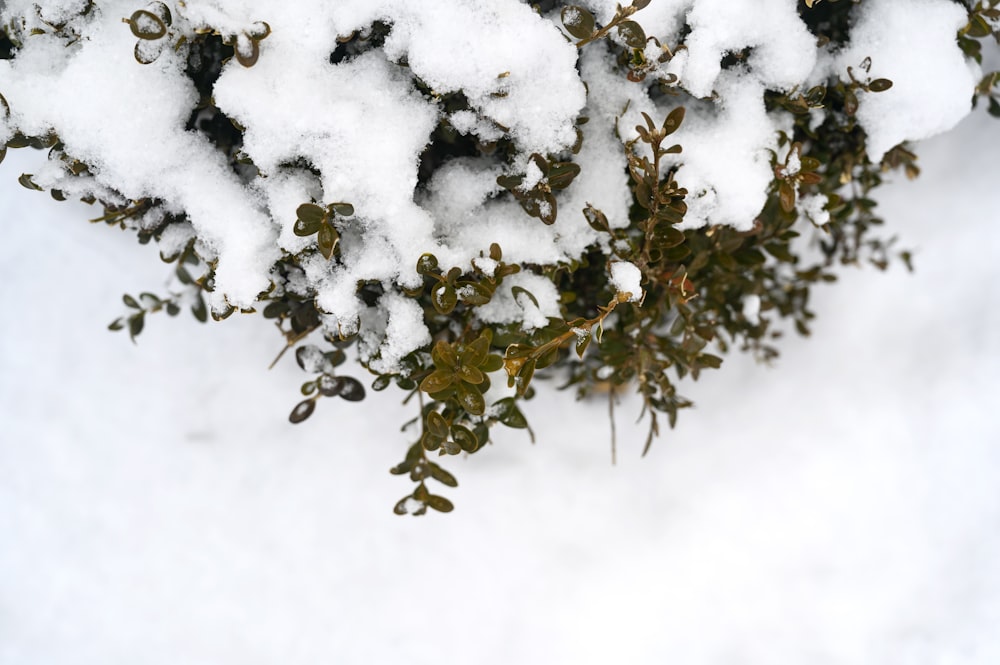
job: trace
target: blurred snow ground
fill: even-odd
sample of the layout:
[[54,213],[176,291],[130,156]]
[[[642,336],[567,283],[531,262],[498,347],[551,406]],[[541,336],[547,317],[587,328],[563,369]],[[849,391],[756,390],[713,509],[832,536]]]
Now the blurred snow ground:
[[361,406],[332,400],[300,427],[286,421],[304,376],[290,358],[267,372],[281,340],[257,317],[235,317],[220,325],[154,316],[135,345],[105,326],[119,314],[121,292],[158,291],[166,274],[152,247],[138,248],[131,236],[83,221],[95,211],[19,188],[15,178],[39,157],[10,152],[0,176],[0,657],[2,665],[407,663],[970,664],[1000,664],[1000,271],[1000,125],[979,111],[952,133],[919,146],[923,176],[882,192],[882,212],[904,245],[917,248],[917,273],[854,271],[815,295],[818,318],[812,340],[788,339],[778,366],[768,369],[736,354],[687,390],[698,404],[640,460],[643,428],[631,426],[635,402],[618,407],[619,464],[610,467],[607,404],[547,394],[526,406],[539,444],[514,431],[470,459],[447,460],[462,486],[446,493],[458,506],[453,514],[401,519],[390,508],[411,484],[387,473],[408,445],[398,426],[412,415],[391,392],[371,395]]

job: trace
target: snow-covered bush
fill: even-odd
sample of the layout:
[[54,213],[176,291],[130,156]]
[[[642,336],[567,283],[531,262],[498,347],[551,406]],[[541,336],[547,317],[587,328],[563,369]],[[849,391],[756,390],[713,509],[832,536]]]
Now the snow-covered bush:
[[988,99],[990,113],[1000,114],[996,74],[982,76],[978,39],[998,35],[998,0],[825,0],[635,0],[625,7],[606,0],[528,4],[515,0],[310,0],[281,4],[252,0],[179,0],[143,5],[132,0],[8,0],[0,6],[0,149],[30,146],[50,151],[45,168],[19,178],[24,186],[101,205],[100,220],[154,241],[173,270],[165,295],[124,296],[128,311],[110,327],[138,335],[151,312],[190,309],[201,320],[258,311],[276,323],[301,367],[312,375],[289,419],[304,421],[323,397],[364,398],[364,384],[340,370],[352,348],[378,391],[395,384],[420,404],[410,448],[393,473],[409,475],[417,487],[395,505],[397,513],[452,510],[448,499],[431,493],[427,481],[457,482],[432,458],[479,450],[495,425],[528,428],[518,402],[533,395],[535,371],[556,375],[581,394],[630,388],[640,392],[653,436],[689,402],[676,391],[675,380],[722,364],[718,354],[734,346],[770,359],[784,319],[808,335],[810,287],[833,279],[836,264],[889,263],[893,242],[875,235],[880,221],[871,195],[889,169],[916,176],[915,156],[902,144],[947,130],[969,112],[974,93]]

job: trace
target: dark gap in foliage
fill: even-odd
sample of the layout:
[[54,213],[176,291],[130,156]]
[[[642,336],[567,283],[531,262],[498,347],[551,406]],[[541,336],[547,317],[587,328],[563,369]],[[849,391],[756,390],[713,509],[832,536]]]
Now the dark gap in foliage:
[[746,63],[753,51],[753,47],[748,47],[738,51],[731,51],[726,53],[721,62],[721,68],[724,70],[729,70],[742,65]]
[[372,49],[381,48],[392,29],[392,24],[384,21],[375,21],[368,30],[361,32],[357,31],[343,40],[338,39],[338,44],[330,55],[329,62],[334,65],[349,61],[359,55]]
[[835,44],[845,44],[849,39],[849,31],[852,8],[856,4],[855,0],[827,0],[815,4],[810,8],[803,3],[799,4],[798,13],[809,30],[820,39]]
[[15,48],[14,44],[9,38],[6,31],[0,30],[0,60],[8,60],[13,59]]
[[234,50],[232,46],[224,44],[221,35],[211,34],[192,42],[185,72],[194,84],[199,93],[200,103],[192,112],[186,124],[187,131],[197,131],[203,134],[217,147],[231,158],[239,151],[243,143],[242,131],[234,124],[232,120],[212,103],[211,96],[215,84],[221,74],[223,63],[234,55]]

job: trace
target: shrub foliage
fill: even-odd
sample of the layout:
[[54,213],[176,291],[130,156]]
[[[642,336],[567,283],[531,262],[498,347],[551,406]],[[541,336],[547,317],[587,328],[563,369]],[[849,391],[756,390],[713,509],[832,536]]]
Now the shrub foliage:
[[[524,154],[502,125],[493,141],[460,130],[446,119],[440,120],[419,158],[417,196],[451,160],[485,157],[502,166],[495,197],[511,199],[534,224],[553,225],[568,217],[585,220],[595,238],[577,258],[549,263],[510,261],[502,245],[486,237],[478,257],[462,265],[448,265],[429,248],[411,268],[417,277],[403,284],[359,280],[355,297],[373,308],[391,292],[417,305],[430,340],[390,365],[362,348],[361,363],[372,375],[346,368],[353,349],[364,342],[364,327],[332,326],[304,272],[306,262],[337,262],[363,211],[348,201],[302,200],[292,221],[295,236],[311,240],[300,252],[283,251],[270,272],[270,285],[250,308],[215,300],[217,259],[192,236],[180,243],[172,241],[186,221],[185,212],[157,197],[132,200],[106,192],[84,193],[81,198],[104,209],[93,221],[135,232],[141,243],[160,242],[175,279],[167,294],[124,295],[125,312],[109,326],[136,338],[152,314],[189,312],[200,321],[225,319],[238,310],[271,320],[307,377],[288,420],[301,424],[330,398],[359,402],[367,390],[399,389],[419,413],[405,428],[410,443],[391,473],[409,477],[413,489],[394,505],[396,514],[452,511],[452,502],[438,491],[458,484],[440,458],[475,453],[488,444],[495,426],[523,429],[534,438],[520,405],[535,394],[540,376],[556,377],[583,398],[601,392],[613,403],[622,390],[638,390],[649,426],[646,451],[664,423],[673,428],[679,412],[692,404],[678,392],[678,380],[720,367],[723,355],[734,347],[768,361],[778,355],[777,342],[789,327],[807,336],[814,316],[809,304],[813,286],[835,281],[837,267],[870,264],[884,270],[897,257],[910,267],[911,256],[883,233],[874,193],[890,171],[918,175],[915,153],[900,143],[876,162],[868,156],[866,131],[857,119],[860,99],[889,92],[894,82],[878,74],[879,63],[867,58],[806,88],[769,89],[763,94],[767,113],[785,118],[770,154],[771,178],[764,205],[748,227],[685,225],[692,199],[679,170],[685,145],[677,136],[693,112],[705,113],[712,101],[692,95],[665,67],[686,48],[684,28],[673,45],[647,34],[640,19],[650,0],[635,0],[602,21],[586,7],[552,2],[536,5],[582,53],[592,49],[614,57],[620,76],[655,98],[671,100],[662,118],[643,112],[634,133],[621,139],[630,203],[625,224],[611,220],[598,206],[564,209],[558,194],[572,185],[586,166],[575,160],[585,138],[586,114],[575,119],[576,144],[556,154]],[[216,106],[212,88],[225,66],[255,67],[267,47],[272,27],[261,19],[236,32],[185,26],[182,3],[154,2],[123,18],[134,39],[134,59],[151,68],[168,48],[187,57],[186,73],[200,96],[186,127],[208,139],[232,171],[244,178],[258,168],[243,150],[246,130]],[[547,279],[558,292],[558,314],[537,325],[485,319],[480,313],[503,292],[515,302],[539,307],[538,294],[511,279],[527,273]],[[79,27],[99,6],[80,2],[74,19],[58,23],[11,21],[0,34],[0,59],[14,60],[25,42],[40,36],[62,40],[68,48],[81,37]],[[798,15],[821,45],[848,43],[856,1],[804,1]],[[981,62],[983,40],[1000,40],[998,0],[966,1],[968,21],[955,38],[967,58]],[[14,131],[1,148],[44,148],[71,178],[91,178],[93,165],[68,153],[56,130],[39,136]],[[341,37],[329,57],[333,64],[382,48],[394,27],[377,20],[364,29]],[[462,90],[442,93],[413,73],[412,88],[448,115],[479,110]],[[1000,117],[1000,73],[983,76],[974,96]],[[753,54],[746,50],[727,54],[722,68],[740,71]],[[19,183],[31,189],[46,189],[25,173]],[[7,100],[0,95],[0,113],[11,115]],[[53,186],[50,196],[62,201],[66,192]],[[309,172],[317,167],[302,163],[288,166]]]

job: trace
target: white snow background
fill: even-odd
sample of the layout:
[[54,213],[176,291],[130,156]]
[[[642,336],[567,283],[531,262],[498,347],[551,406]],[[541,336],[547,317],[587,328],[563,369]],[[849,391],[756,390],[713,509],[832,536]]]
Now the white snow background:
[[448,460],[462,486],[446,493],[458,506],[452,514],[397,518],[390,508],[411,484],[387,473],[409,443],[397,426],[413,414],[388,390],[358,405],[325,399],[308,422],[294,427],[285,419],[304,377],[290,357],[270,372],[265,368],[283,342],[258,316],[202,325],[186,316],[150,318],[137,346],[105,327],[120,311],[121,292],[156,291],[167,274],[153,247],[138,247],[132,236],[84,221],[96,211],[22,189],[16,181],[40,156],[13,150],[0,170],[0,659],[2,665],[361,663],[995,664],[1000,662],[1000,275],[999,124],[979,110],[951,133],[919,145],[923,176],[882,191],[882,212],[905,245],[915,247],[917,272],[847,271],[839,284],[818,290],[814,338],[787,340],[779,364],[770,370],[736,354],[686,391],[698,404],[640,460],[643,429],[630,426],[636,403],[620,406],[618,466],[610,466],[606,402],[574,402],[571,393],[545,394],[525,406],[539,443],[511,430],[473,458]]

